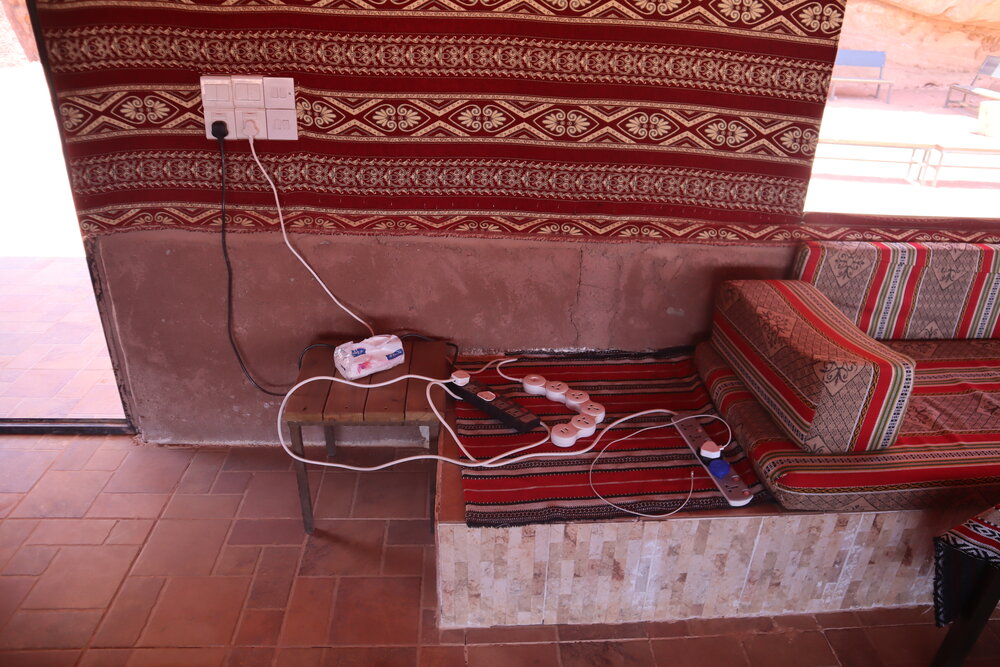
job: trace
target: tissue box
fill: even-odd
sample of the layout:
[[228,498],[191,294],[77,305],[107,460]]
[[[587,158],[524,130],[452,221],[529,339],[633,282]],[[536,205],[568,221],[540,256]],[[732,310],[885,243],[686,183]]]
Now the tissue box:
[[404,359],[404,351],[400,339],[395,335],[379,335],[357,342],[348,342],[337,347],[334,352],[334,361],[337,369],[343,377],[349,380],[355,380],[380,371],[388,369],[403,363]]

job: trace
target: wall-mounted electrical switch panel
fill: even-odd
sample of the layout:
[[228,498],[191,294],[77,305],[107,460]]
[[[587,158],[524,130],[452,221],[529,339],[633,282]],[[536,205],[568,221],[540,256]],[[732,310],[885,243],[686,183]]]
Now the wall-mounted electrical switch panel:
[[295,106],[294,79],[287,77],[242,76],[201,76],[201,84],[206,138],[213,139],[211,127],[214,122],[220,120],[225,121],[229,130],[227,140],[249,138],[250,121],[258,128],[254,139],[293,140],[298,139]]

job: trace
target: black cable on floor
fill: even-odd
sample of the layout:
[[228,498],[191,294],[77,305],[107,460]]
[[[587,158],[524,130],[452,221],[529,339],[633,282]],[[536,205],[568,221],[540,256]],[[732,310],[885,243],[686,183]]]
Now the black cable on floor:
[[256,389],[270,396],[283,397],[286,392],[274,392],[263,387],[253,378],[244,361],[236,341],[233,329],[233,271],[229,255],[226,234],[226,158],[224,144],[224,139],[229,134],[225,122],[217,121],[212,124],[212,134],[218,140],[221,160],[221,188],[220,197],[221,219],[221,246],[227,272],[227,330],[229,341],[236,359],[245,377]]

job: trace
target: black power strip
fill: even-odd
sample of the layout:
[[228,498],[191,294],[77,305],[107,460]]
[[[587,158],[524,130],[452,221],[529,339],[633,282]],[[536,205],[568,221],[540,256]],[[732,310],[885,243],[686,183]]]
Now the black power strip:
[[476,407],[489,416],[497,419],[507,426],[522,434],[541,426],[541,421],[538,416],[487,386],[471,381],[463,386],[459,386],[452,382],[447,383],[447,388],[457,396]]

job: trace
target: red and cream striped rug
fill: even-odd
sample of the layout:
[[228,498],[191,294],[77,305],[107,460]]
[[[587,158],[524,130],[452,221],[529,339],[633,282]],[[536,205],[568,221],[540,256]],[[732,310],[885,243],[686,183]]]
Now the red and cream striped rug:
[[[588,471],[595,456],[607,444],[649,426],[668,423],[666,417],[651,415],[626,422],[609,431],[594,450],[585,455],[538,459],[493,469],[463,469],[463,484],[467,523],[471,526],[505,526],[558,521],[607,519],[629,515],[598,499],[588,481]],[[502,366],[504,374],[518,378],[533,372],[568,383],[572,389],[584,390],[607,409],[606,424],[626,415],[657,407],[685,413],[716,414],[687,350],[657,353],[632,353],[610,352],[564,355],[518,355],[520,361]],[[693,492],[684,510],[719,509],[728,505],[674,428],[669,426],[644,432],[612,445],[600,458],[593,472],[594,485],[601,495],[630,510],[652,515],[669,512],[684,504],[692,487],[691,471],[694,475]],[[457,432],[471,455],[481,460],[538,440],[542,430],[519,435],[465,402],[456,403]],[[550,427],[564,422],[574,415],[566,406],[538,396],[526,395],[519,383],[505,380],[492,368],[477,376],[478,381],[499,390],[539,416]],[[733,443],[725,455],[760,501],[765,494],[742,450]],[[726,429],[720,422],[705,420],[705,429],[717,442],[725,442]],[[548,443],[534,451],[569,452],[589,445],[596,436],[581,439],[573,449],[561,450]],[[469,369],[479,368],[486,359],[466,357],[459,366]]]

